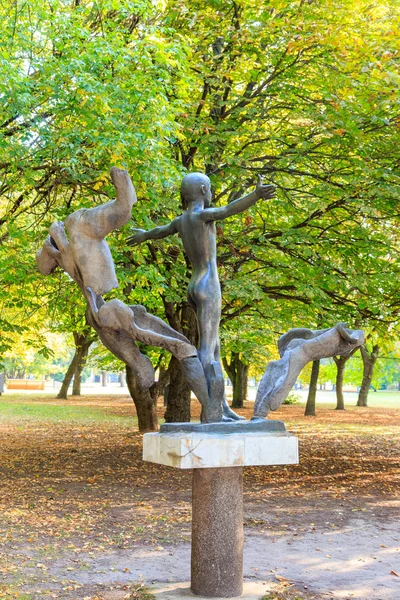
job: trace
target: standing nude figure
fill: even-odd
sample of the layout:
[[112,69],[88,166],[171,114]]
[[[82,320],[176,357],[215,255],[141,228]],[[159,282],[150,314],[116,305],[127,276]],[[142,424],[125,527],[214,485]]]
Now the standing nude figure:
[[275,194],[275,187],[271,185],[262,185],[260,176],[253,192],[220,208],[210,208],[212,198],[210,180],[205,174],[193,173],[184,177],[181,186],[182,205],[188,209],[166,226],[157,227],[149,231],[135,229],[134,235],[128,239],[128,245],[136,245],[149,240],[159,239],[179,233],[193,270],[188,289],[188,299],[197,312],[200,342],[199,349],[199,357],[203,366],[208,385],[211,404],[210,411],[216,420],[222,418],[222,403],[226,417],[239,418],[227,405],[224,395],[224,382],[220,359],[219,328],[221,313],[221,292],[217,268],[215,221],[222,220],[242,212],[254,204],[260,199],[271,199]]

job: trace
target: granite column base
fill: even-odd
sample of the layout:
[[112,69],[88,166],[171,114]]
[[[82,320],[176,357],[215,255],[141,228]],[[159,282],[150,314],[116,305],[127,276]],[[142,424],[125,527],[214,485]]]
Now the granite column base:
[[232,598],[241,596],[243,588],[243,466],[298,464],[298,439],[286,431],[283,424],[275,421],[263,421],[233,424],[227,427],[225,423],[192,424],[188,423],[163,425],[159,433],[144,434],[143,460],[176,468],[193,470],[191,580],[191,593],[210,598]]
[[240,596],[243,591],[243,467],[229,467],[227,468],[201,468],[193,470],[192,521],[191,582],[191,591],[198,596],[231,598]]

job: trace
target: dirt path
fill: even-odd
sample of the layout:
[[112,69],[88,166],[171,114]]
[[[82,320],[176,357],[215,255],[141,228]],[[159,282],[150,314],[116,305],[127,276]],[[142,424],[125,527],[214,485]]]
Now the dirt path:
[[[328,525],[324,528],[312,528],[306,533],[291,532],[281,535],[246,535],[244,558],[244,578],[265,581],[268,589],[270,582],[282,581],[294,583],[297,589],[317,593],[319,598],[327,598],[369,600],[398,600],[400,596],[400,580],[392,573],[400,570],[400,530],[398,520],[392,515],[383,524],[375,521],[373,517],[357,517],[332,531]],[[63,552],[61,556],[45,556],[41,552],[25,550],[16,554],[15,559],[19,561],[25,582],[24,589],[36,590],[32,597],[38,599],[48,594],[57,598],[84,598],[95,587],[105,590],[129,588],[131,581],[144,581],[148,585],[160,582],[173,582],[190,581],[190,544],[163,546],[142,545],[129,549],[106,550],[102,553]]]
[[[1,571],[0,598],[115,600],[130,598],[132,582],[184,581],[189,579],[190,504],[191,474],[141,462],[141,436],[132,431],[129,421],[92,423],[60,422],[26,419],[0,423],[1,446],[0,531],[1,536],[0,559]],[[279,585],[286,589],[284,597],[289,597],[290,582],[295,583],[295,598],[378,600],[400,600],[400,509],[400,410],[321,411],[318,419],[305,419],[297,407],[285,407],[279,415],[300,438],[301,462],[297,467],[248,468],[245,474],[245,576],[265,581],[267,590]],[[122,415],[132,414],[132,405],[124,399],[105,401],[105,412]]]

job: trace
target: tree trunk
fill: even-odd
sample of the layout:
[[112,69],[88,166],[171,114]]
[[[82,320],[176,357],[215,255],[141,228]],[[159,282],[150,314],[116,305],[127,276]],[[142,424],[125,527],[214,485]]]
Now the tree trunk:
[[72,391],[72,395],[76,396],[80,396],[81,392],[81,380],[82,372],[86,364],[87,359],[90,347],[94,340],[94,339],[90,337],[91,330],[89,330],[81,334],[74,332],[74,338],[78,356],[74,373],[73,386]]
[[75,395],[80,395],[80,390],[81,374],[86,362],[89,349],[94,340],[92,331],[89,327],[81,332],[73,332],[75,347],[75,353],[68,368],[61,387],[57,396],[60,399],[67,399],[68,389],[73,377],[74,379],[72,394]]
[[140,432],[153,431],[158,431],[157,400],[166,384],[168,374],[167,369],[159,368],[159,379],[147,390],[142,390],[137,383],[134,373],[130,367],[126,366],[126,384],[135,406],[138,418],[138,426]]
[[305,411],[305,416],[316,416],[316,401],[317,385],[319,373],[320,360],[313,361],[308,394],[306,406]]
[[9,379],[26,379],[26,374],[25,370],[20,368],[17,368],[14,366],[9,369],[5,371],[5,376]]
[[134,373],[130,367],[126,366],[126,381],[129,392],[134,402],[138,419],[138,427],[140,432],[158,431],[157,401],[157,396],[158,386],[154,384],[149,390],[142,390],[138,385]]
[[336,390],[337,403],[336,410],[345,410],[344,401],[343,391],[343,387],[345,367],[346,363],[349,357],[341,356],[339,357],[333,357],[337,367],[336,382],[335,384]]
[[360,346],[360,352],[362,357],[363,363],[363,377],[361,386],[358,397],[357,406],[362,407],[367,407],[369,388],[370,390],[372,379],[374,366],[378,357],[379,347],[376,343],[373,347],[371,352],[368,352],[366,345]]
[[75,372],[74,373],[72,384],[72,395],[75,396],[80,396],[81,394],[81,373],[83,369],[84,365],[82,366],[82,370],[80,369],[80,365],[77,363]]
[[125,387],[126,385],[126,377],[124,372],[122,370],[119,375],[120,385],[120,387]]
[[172,356],[168,367],[169,382],[167,407],[164,416],[166,423],[179,422],[190,422],[191,415],[190,413],[191,391],[185,380],[182,369],[179,362],[175,357]]
[[72,380],[79,358],[77,350],[76,350],[71,362],[64,377],[61,387],[57,396],[58,399],[67,399],[68,392],[69,386]]
[[243,407],[244,403],[247,399],[248,377],[249,365],[246,364],[239,360],[238,359],[237,367],[236,384],[233,390],[232,408],[239,408]]
[[249,365],[246,364],[242,361],[238,352],[232,352],[230,363],[228,363],[227,357],[223,357],[223,364],[232,383],[233,391],[232,408],[242,408],[247,398],[248,376]]
[[[183,372],[178,360],[172,357],[169,364],[167,377],[169,378],[168,397],[167,408],[164,417],[167,422],[190,422],[191,391],[185,380]],[[164,304],[168,321],[171,326],[176,330],[185,335],[193,345],[197,346],[198,338],[198,331],[197,318],[194,310],[190,305],[186,304],[182,307],[181,313],[175,310],[173,304],[169,303],[164,300]]]
[[101,383],[102,387],[106,387],[107,385],[107,372],[105,371],[101,371]]

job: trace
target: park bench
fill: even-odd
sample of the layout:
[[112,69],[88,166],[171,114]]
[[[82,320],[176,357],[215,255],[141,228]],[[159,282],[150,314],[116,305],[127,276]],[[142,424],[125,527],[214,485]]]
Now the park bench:
[[12,389],[31,390],[45,390],[45,380],[17,379],[8,379],[7,386],[8,390]]

